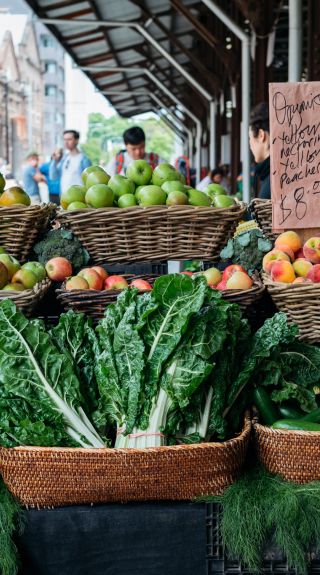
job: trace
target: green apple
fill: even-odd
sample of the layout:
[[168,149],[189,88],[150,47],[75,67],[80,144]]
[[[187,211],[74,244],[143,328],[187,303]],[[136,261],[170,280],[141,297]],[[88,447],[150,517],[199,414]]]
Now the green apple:
[[198,190],[189,190],[189,195],[188,193],[189,198],[188,202],[190,205],[197,206],[209,206],[211,205],[211,201],[209,197],[203,192]]
[[184,193],[180,191],[173,191],[168,194],[166,201],[166,205],[172,206],[177,205],[187,205],[188,203],[188,196]]
[[212,199],[214,195],[226,195],[226,191],[220,184],[214,183],[210,183],[205,190],[205,193],[211,197]]
[[0,173],[0,192],[1,194],[5,187],[5,179],[2,173]]
[[3,263],[0,262],[0,289],[2,289],[7,283],[9,278],[8,271],[6,267]]
[[110,207],[113,205],[114,195],[112,189],[108,186],[104,184],[95,184],[90,187],[87,191],[85,196],[85,200],[86,204],[90,207],[97,208]]
[[116,199],[120,197],[125,194],[134,194],[135,186],[134,182],[130,180],[126,177],[121,175],[115,174],[117,175],[112,176],[110,180],[108,185],[112,190]]
[[37,279],[39,282],[43,280],[47,277],[45,266],[40,263],[41,262],[34,261],[30,261],[22,265],[24,266],[20,269],[26,269],[31,271],[36,275]]
[[186,179],[184,175],[180,172],[179,171],[180,175],[180,181],[184,184],[186,184]]
[[139,193],[139,197],[138,201],[141,206],[165,205],[167,197],[166,193],[162,190],[160,186],[150,185],[146,185],[141,189]]
[[136,206],[138,202],[134,194],[125,194],[121,196],[118,201],[118,206],[121,208],[125,208],[129,207]]
[[160,163],[154,170],[152,176],[152,184],[161,187],[164,182],[172,180],[176,181],[180,181],[181,174],[171,165],[166,163]]
[[16,272],[12,278],[12,283],[19,283],[23,285],[26,289],[31,289],[35,286],[38,281],[37,277],[31,270],[27,269],[23,269],[21,268]]
[[135,196],[137,200],[138,202],[139,200],[139,195],[141,188],[142,190],[144,186],[137,186],[135,190]]
[[94,185],[98,184],[102,184],[106,185],[109,183],[110,177],[104,170],[100,171],[95,170],[89,173],[86,178],[86,188],[87,190]]
[[8,254],[0,254],[0,260],[5,266],[7,268],[8,274],[9,279],[11,280],[12,276],[21,268],[20,263],[12,256]]
[[235,202],[233,198],[229,196],[223,195],[215,195],[212,201],[213,205],[217,208],[226,208],[235,205]]
[[86,189],[84,186],[76,185],[71,185],[66,191],[61,194],[60,203],[63,208],[66,209],[68,208],[68,205],[74,202],[84,202],[85,195],[86,193]]
[[171,192],[179,191],[181,192],[185,192],[185,189],[184,184],[183,184],[179,181],[174,180],[172,181],[166,181],[162,184],[161,188],[168,194]]
[[101,172],[106,173],[104,169],[101,167],[97,165],[90,165],[82,171],[81,176],[83,183],[86,185],[87,176],[91,173],[97,172]]
[[142,160],[136,160],[131,163],[128,167],[126,171],[126,177],[133,181],[136,185],[147,185],[151,181],[152,173],[152,168],[150,164],[145,160],[141,159]]
[[6,284],[2,289],[4,291],[24,291],[25,289],[25,287],[20,283],[8,283],[10,284]]
[[6,254],[7,253],[5,249],[6,248],[0,247],[0,254]]
[[88,208],[87,204],[83,202],[77,201],[70,203],[67,208],[68,211],[71,211],[79,209],[84,209]]

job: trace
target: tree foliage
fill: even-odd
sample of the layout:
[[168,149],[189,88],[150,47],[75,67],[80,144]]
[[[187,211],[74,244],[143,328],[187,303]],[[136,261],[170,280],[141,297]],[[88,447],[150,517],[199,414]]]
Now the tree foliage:
[[91,113],[89,116],[89,124],[86,143],[82,145],[83,151],[90,159],[95,164],[99,163],[106,164],[118,151],[124,147],[122,135],[125,130],[133,126],[138,125],[145,131],[146,137],[146,150],[158,154],[163,161],[170,161],[174,152],[175,135],[170,132],[162,121],[154,118],[138,121],[121,117],[116,115],[106,119],[101,113]]

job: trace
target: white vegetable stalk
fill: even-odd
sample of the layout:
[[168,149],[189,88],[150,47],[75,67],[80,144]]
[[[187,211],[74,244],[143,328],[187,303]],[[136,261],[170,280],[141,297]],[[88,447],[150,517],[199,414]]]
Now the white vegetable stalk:
[[115,446],[115,448],[143,448],[164,446],[166,443],[166,437],[159,431],[164,425],[165,427],[168,412],[171,405],[171,400],[165,391],[161,387],[157,399],[154,403],[149,418],[149,426],[147,430],[139,430],[138,428],[134,428],[131,434],[125,435],[124,436],[125,428],[119,428]]

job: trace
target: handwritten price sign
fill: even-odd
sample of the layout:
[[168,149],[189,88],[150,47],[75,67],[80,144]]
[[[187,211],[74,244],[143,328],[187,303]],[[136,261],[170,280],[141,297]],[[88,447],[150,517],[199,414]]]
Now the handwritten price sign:
[[270,177],[273,212],[273,229],[312,228],[320,227],[320,82],[307,82],[303,83],[273,83],[269,84],[270,112]]

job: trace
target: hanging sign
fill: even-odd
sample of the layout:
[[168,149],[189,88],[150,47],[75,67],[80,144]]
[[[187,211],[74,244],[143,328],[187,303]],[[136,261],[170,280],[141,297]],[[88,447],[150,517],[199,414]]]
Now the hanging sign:
[[269,89],[270,141],[270,178],[272,205],[272,226],[274,230],[289,229],[320,228],[320,82],[303,82],[301,83],[270,83]]

